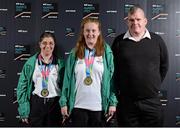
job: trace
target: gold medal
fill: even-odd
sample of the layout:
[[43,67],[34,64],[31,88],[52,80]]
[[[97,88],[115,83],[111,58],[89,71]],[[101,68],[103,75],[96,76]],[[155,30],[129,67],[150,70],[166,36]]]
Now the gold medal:
[[84,79],[84,83],[87,85],[91,85],[93,81],[91,77],[87,77]]
[[41,94],[44,98],[45,97],[49,95],[49,91],[47,89],[43,89],[41,92]]

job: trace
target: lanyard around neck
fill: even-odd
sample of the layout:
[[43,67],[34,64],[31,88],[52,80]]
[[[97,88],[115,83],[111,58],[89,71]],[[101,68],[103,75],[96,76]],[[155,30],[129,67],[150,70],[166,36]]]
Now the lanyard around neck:
[[94,49],[91,51],[87,49],[85,49],[85,59],[86,71],[86,75],[87,77],[91,76],[92,69],[94,61],[95,55],[95,49]]
[[52,66],[53,56],[51,56],[50,61],[51,62],[47,65],[43,64],[43,58],[40,54],[38,57],[38,62],[39,60],[40,66],[39,65],[42,76],[42,86],[43,90],[45,88],[47,88],[48,84],[48,80],[49,76]]

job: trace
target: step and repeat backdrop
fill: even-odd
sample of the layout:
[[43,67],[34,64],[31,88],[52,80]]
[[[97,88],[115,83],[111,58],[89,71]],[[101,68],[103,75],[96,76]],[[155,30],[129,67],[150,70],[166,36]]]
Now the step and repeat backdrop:
[[159,93],[164,111],[165,120],[164,125],[167,126],[180,126],[180,7],[180,0],[157,0],[84,0],[0,0],[0,126],[19,126],[19,116],[17,112],[16,87],[17,87],[18,79],[23,65],[28,58],[35,53],[38,45],[39,36],[40,36],[42,32],[47,31],[54,33],[57,39],[58,55],[66,59],[70,50],[74,47],[79,33],[80,23],[81,19],[90,16],[99,18],[102,23],[103,34],[107,42],[111,45],[115,37],[121,33],[126,32],[127,28],[125,22],[129,8],[135,4],[141,5],[145,11],[149,22],[147,27],[149,30],[158,34],[164,39],[168,48],[170,65],[168,73],[166,78]]

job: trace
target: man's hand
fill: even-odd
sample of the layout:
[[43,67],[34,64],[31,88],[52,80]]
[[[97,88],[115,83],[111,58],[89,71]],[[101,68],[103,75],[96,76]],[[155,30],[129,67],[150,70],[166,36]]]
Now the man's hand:
[[30,124],[29,123],[29,122],[28,118],[22,118],[21,121],[22,119],[22,123]]

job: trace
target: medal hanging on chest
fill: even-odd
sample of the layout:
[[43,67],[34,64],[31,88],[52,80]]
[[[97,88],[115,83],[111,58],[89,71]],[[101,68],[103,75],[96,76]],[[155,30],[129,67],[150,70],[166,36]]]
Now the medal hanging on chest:
[[93,64],[94,60],[95,52],[94,48],[91,52],[87,49],[85,49],[85,58],[86,72],[86,78],[84,80],[84,84],[88,86],[92,84],[93,81],[91,77]]
[[43,58],[39,55],[38,59],[40,63],[40,68],[42,76],[42,89],[41,94],[43,97],[47,97],[49,95],[48,86],[48,80],[50,72],[52,65],[52,58],[53,60],[52,56],[50,59],[50,63],[48,65],[44,65],[42,64],[42,60]]
[[84,83],[87,85],[91,85],[93,81],[91,77],[89,76],[84,79]]
[[41,94],[43,97],[47,97],[49,94],[49,93],[48,89],[42,89]]

